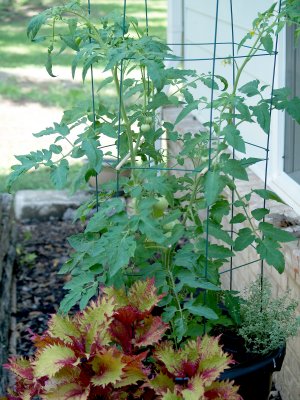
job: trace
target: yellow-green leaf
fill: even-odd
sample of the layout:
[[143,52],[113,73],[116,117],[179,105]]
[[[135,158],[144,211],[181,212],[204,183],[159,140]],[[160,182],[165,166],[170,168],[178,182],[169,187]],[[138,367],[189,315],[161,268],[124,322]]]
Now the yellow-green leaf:
[[70,319],[68,316],[63,316],[58,314],[54,314],[50,320],[49,323],[49,332],[50,336],[54,337],[59,338],[68,343],[72,342],[72,339],[70,339],[70,335],[71,336],[78,338],[80,336],[80,332],[76,326]]
[[182,400],[182,399],[181,395],[180,397],[176,395],[177,394],[170,392],[168,389],[167,393],[162,396],[162,400]]
[[128,296],[128,302],[142,311],[151,310],[160,300],[163,296],[157,296],[157,290],[154,284],[154,280],[149,278],[145,281],[138,281],[133,284],[129,291]]
[[105,353],[96,355],[92,363],[92,367],[96,375],[90,381],[96,386],[105,386],[109,384],[114,384],[122,378],[123,373],[123,369],[126,364],[122,362],[122,355],[114,349],[108,349]]
[[72,349],[59,345],[53,345],[44,349],[37,357],[34,368],[34,373],[37,378],[41,377],[46,376],[52,377],[66,365],[73,365],[77,359]]
[[57,387],[54,388],[56,389],[48,392],[49,393],[43,394],[43,399],[48,400],[65,400],[69,399],[76,400],[87,400],[89,397],[89,392],[90,392],[89,388],[84,389],[81,385],[74,383],[66,383],[66,382],[61,385]]
[[183,399],[188,400],[201,400],[205,397],[203,397],[204,393],[204,388],[205,382],[198,375],[190,380],[189,385],[188,383],[188,388],[183,390],[182,393]]
[[108,332],[110,318],[111,318],[115,310],[114,299],[110,298],[102,297],[97,300],[97,302],[91,302],[89,307],[86,308],[82,315],[80,319],[81,331],[86,334],[86,351],[89,352],[90,346],[95,340],[95,338],[100,341],[102,345],[106,345],[109,343],[110,339]]
[[172,379],[167,375],[161,372],[154,377],[154,378],[150,380],[149,385],[150,387],[154,389],[156,393],[160,393],[161,391],[165,392],[169,389],[170,390],[174,390],[175,384],[173,379]]

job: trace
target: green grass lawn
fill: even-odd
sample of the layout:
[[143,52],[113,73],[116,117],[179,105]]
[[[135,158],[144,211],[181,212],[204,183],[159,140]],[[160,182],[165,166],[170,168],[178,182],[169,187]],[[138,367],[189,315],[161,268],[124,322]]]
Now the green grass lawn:
[[[14,193],[19,190],[30,189],[56,189],[50,178],[49,171],[45,168],[40,168],[39,170],[33,171],[23,175],[14,184],[11,189],[11,193]],[[66,188],[67,190],[71,190],[71,186],[72,181],[80,169],[82,165],[78,163],[70,166],[68,181]],[[8,173],[7,169],[0,169],[0,192],[6,192],[6,182]]]
[[[0,96],[18,102],[24,102],[31,101],[38,102],[46,106],[57,106],[62,108],[71,107],[78,102],[84,100],[90,93],[90,88],[84,86],[79,83],[62,87],[60,82],[54,79],[51,83],[37,85],[29,84],[21,78],[9,72],[16,68],[25,70],[32,67],[39,67],[46,78],[47,73],[44,67],[47,51],[43,43],[33,43],[29,41],[26,35],[27,24],[32,16],[51,5],[60,4],[59,0],[43,0],[41,4],[35,0],[22,5],[18,3],[13,11],[6,12],[0,9],[0,75]],[[155,0],[148,3],[149,34],[158,36],[164,39],[166,38],[166,12],[167,0]],[[96,21],[99,17],[116,10],[121,13],[123,9],[123,0],[92,0],[91,12]],[[141,27],[145,26],[145,0],[127,0],[126,14],[137,17]],[[53,70],[55,74],[55,66],[67,67],[70,72],[69,76],[71,79],[71,68],[72,54],[69,50],[59,55],[53,54]],[[46,34],[50,31],[45,30],[40,34]]]
[[[17,103],[37,102],[47,106],[56,106],[62,108],[69,108],[90,97],[90,85],[83,86],[81,82],[67,83],[62,85],[61,81],[55,80],[35,83],[33,75],[29,81],[23,78],[22,69],[26,73],[27,69],[37,68],[42,71],[40,75],[47,77],[47,73],[44,67],[47,50],[42,44],[33,43],[29,41],[26,35],[27,24],[32,16],[48,7],[60,4],[62,0],[16,0],[14,9],[9,11],[0,8],[0,99],[8,99]],[[149,34],[165,39],[166,37],[167,0],[153,0],[148,2]],[[13,190],[38,188],[45,189],[53,187],[46,170],[32,172],[22,177],[16,185]],[[91,9],[93,18],[97,19],[101,16],[116,10],[122,13],[123,9],[123,0],[91,0]],[[127,0],[126,14],[137,18],[141,27],[145,26],[145,0]],[[72,58],[72,53],[65,52],[58,57],[53,56],[53,70],[55,74],[55,66],[69,68],[71,78],[71,70],[70,65]],[[0,192],[5,191],[5,182],[7,175],[7,170],[0,170]],[[114,104],[115,100],[114,95],[105,92],[103,101],[109,104]],[[17,75],[12,72],[19,71]]]
[[[2,11],[0,17],[0,68],[11,68],[44,65],[46,52],[47,51],[42,44],[31,43],[27,38],[26,33],[26,28],[30,18],[28,14],[33,15],[50,5],[60,4],[60,1],[46,0],[42,5],[34,7],[35,2],[29,2],[30,6],[26,4],[22,6],[17,6],[15,10],[9,13]],[[149,21],[149,34],[158,36],[164,40],[166,37],[166,0],[148,1]],[[104,15],[115,10],[122,12],[123,8],[123,0],[93,0],[91,10],[95,20]],[[144,0],[127,0],[127,14],[138,18],[140,25],[145,26],[145,4]],[[58,57],[54,57],[54,64],[58,65],[69,66],[71,58],[70,54],[64,53]]]

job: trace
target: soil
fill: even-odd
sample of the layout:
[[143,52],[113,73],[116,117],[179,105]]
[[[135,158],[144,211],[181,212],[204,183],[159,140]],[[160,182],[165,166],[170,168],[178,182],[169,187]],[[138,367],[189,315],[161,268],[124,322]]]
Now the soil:
[[17,282],[16,287],[17,296],[16,313],[16,326],[17,330],[16,345],[16,350],[18,355],[30,355],[34,353],[34,348],[29,338],[28,328],[35,333],[40,334],[47,328],[47,322],[51,314],[57,312],[60,302],[64,295],[63,287],[66,281],[66,277],[57,274],[61,267],[68,258],[71,248],[67,241],[67,237],[77,233],[82,229],[79,223],[75,225],[70,221],[62,221],[54,219],[46,222],[31,222],[19,224],[18,228],[18,253],[16,269]]

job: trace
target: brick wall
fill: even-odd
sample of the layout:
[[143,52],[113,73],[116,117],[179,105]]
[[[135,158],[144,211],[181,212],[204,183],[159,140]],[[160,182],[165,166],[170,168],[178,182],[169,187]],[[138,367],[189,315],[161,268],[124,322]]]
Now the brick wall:
[[[269,278],[272,284],[274,295],[281,294],[288,288],[291,292],[292,297],[300,301],[300,240],[283,245],[283,252],[285,256],[286,263],[285,272],[281,275],[273,268],[265,264],[264,269],[265,276]],[[283,400],[293,400],[300,399],[300,333],[298,337],[288,340],[286,357],[281,371],[274,374],[277,388],[280,390]],[[267,206],[271,211],[270,217],[267,221],[292,232],[300,239],[300,216],[296,214],[289,206],[269,201]],[[250,265],[233,271],[233,289],[238,290],[243,290],[251,281],[255,279],[260,272],[262,262],[258,261]],[[249,192],[253,188],[263,188],[263,183],[257,176],[250,172],[249,175],[249,182],[241,181],[236,181],[240,194]],[[233,267],[257,260],[257,253],[251,248],[237,254],[239,255],[233,259]],[[176,127],[182,132],[194,132],[199,130],[200,124],[195,118],[189,116]],[[171,107],[163,110],[163,119],[167,121],[174,121],[179,111]],[[169,149],[170,156],[177,154],[180,150],[180,142],[170,142]],[[251,196],[251,208],[262,207],[262,199],[257,196]],[[225,288],[229,287],[229,272],[221,276]],[[240,226],[234,226],[237,230],[245,226],[241,223]],[[228,270],[228,265],[223,267]]]
[[[300,300],[300,241],[298,238],[296,241],[288,243],[282,245],[282,250],[286,261],[284,274],[280,274],[273,268],[264,263],[264,275],[271,281],[273,289],[274,296],[283,294],[283,292],[289,289],[294,299]],[[287,345],[287,351],[283,366],[281,371],[274,374],[274,379],[278,390],[280,390],[283,400],[293,400],[300,399],[300,334],[295,338],[289,339]],[[289,206],[273,202],[268,202],[267,206],[270,210],[270,215],[267,221],[286,230],[294,233],[296,237],[300,237],[300,218]],[[257,262],[252,265],[233,271],[233,289],[240,290],[247,286],[250,281],[254,280],[260,272],[261,263]],[[253,188],[262,188],[263,183],[254,173],[249,173],[249,182],[242,182],[238,187],[241,194],[248,192]],[[254,249],[250,248],[245,251],[238,253],[238,257],[235,258],[233,264],[243,264],[258,258]],[[254,196],[252,197],[250,206],[254,208],[262,207],[262,200]],[[228,287],[229,281],[229,276],[224,276],[223,283],[225,287]],[[300,315],[300,306],[298,306],[298,312]],[[243,224],[237,228],[241,228]]]
[[10,323],[12,299],[11,290],[12,290],[13,272],[13,268],[15,253],[15,230],[13,208],[13,198],[9,195],[5,194],[0,196],[0,396],[4,395],[8,380],[8,376],[7,371],[2,368],[2,364],[7,361],[9,351],[10,329]]

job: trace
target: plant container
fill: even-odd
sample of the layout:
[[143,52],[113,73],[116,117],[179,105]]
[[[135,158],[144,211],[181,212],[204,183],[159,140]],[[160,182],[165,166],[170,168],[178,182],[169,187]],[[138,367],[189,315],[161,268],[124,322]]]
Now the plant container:
[[[233,380],[236,385],[240,386],[239,393],[244,400],[268,400],[270,394],[272,383],[272,378],[273,372],[281,370],[286,351],[286,347],[282,346],[266,356],[259,355],[250,357],[246,360],[237,363],[229,369],[220,374],[220,380]],[[234,352],[224,346],[223,349],[232,354],[235,360]]]

